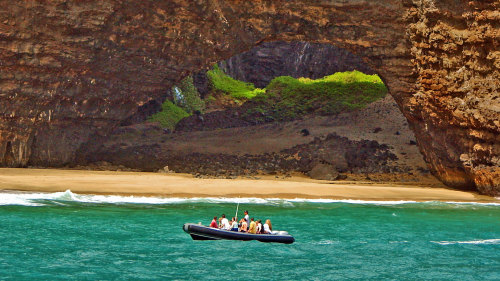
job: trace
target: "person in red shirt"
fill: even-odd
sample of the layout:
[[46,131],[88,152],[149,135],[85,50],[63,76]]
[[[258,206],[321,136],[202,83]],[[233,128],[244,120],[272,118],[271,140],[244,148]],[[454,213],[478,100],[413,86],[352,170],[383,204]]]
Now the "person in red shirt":
[[212,221],[210,225],[210,227],[214,228],[218,228],[217,219],[217,217],[215,216]]

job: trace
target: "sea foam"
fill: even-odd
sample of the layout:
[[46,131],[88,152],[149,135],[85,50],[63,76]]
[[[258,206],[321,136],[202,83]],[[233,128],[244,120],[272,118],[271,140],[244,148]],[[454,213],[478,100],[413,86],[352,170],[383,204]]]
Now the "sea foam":
[[463,241],[432,241],[430,242],[438,244],[443,245],[464,244],[500,244],[500,239],[487,239],[483,240],[479,240]]
[[52,193],[9,191],[0,192],[0,205],[44,206],[53,203],[75,202],[84,203],[107,204],[174,204],[197,203],[229,203],[256,204],[284,206],[294,206],[294,203],[336,203],[359,204],[382,205],[421,204],[445,206],[448,205],[472,205],[495,206],[500,206],[500,203],[456,202],[447,202],[429,201],[425,202],[409,201],[385,201],[365,200],[343,199],[312,199],[298,198],[292,199],[270,198],[244,197],[246,198],[232,197],[197,197],[193,198],[171,197],[133,196],[77,194],[67,190],[64,192],[58,192]]

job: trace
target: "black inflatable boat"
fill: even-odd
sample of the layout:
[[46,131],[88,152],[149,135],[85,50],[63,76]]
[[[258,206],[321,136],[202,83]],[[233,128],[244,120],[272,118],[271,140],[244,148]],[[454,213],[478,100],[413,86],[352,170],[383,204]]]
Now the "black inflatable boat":
[[183,225],[183,229],[186,233],[190,234],[193,240],[219,240],[223,239],[228,240],[240,240],[245,241],[256,240],[262,242],[270,242],[291,244],[295,241],[293,236],[289,235],[286,231],[274,231],[273,234],[253,234],[242,232],[230,231],[219,229],[209,227],[197,224],[187,223]]

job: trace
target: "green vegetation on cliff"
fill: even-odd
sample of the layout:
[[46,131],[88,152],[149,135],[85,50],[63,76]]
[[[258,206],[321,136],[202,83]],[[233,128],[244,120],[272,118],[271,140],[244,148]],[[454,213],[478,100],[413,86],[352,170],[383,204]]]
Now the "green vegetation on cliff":
[[264,92],[266,90],[257,88],[251,83],[247,83],[239,80],[234,79],[222,71],[216,63],[212,70],[207,71],[207,76],[212,86],[213,90],[221,92],[224,94],[229,95],[235,99],[240,100],[248,100],[253,98],[257,95]]
[[197,90],[193,83],[193,76],[189,76],[184,79],[176,86],[172,87],[172,93],[175,104],[185,110],[190,115],[197,111],[202,112],[205,107],[205,103],[200,97],[200,95]]
[[167,99],[162,105],[162,110],[159,112],[151,116],[148,121],[157,122],[164,128],[174,129],[176,124],[182,119],[191,115],[197,112],[203,112],[205,106],[205,102],[200,97],[199,93],[194,85],[192,76],[188,76],[177,85],[171,88],[173,98],[173,102]]
[[318,79],[301,78],[297,79],[289,76],[283,76],[274,78],[265,89],[256,89],[252,83],[248,83],[231,78],[216,65],[213,69],[207,72],[207,77],[211,83],[212,91],[206,100],[202,100],[193,82],[191,75],[172,88],[173,102],[167,99],[162,107],[162,111],[150,117],[150,121],[159,122],[162,127],[173,129],[180,120],[197,112],[203,112],[205,108],[205,102],[209,103],[214,101],[216,95],[220,94],[238,104],[244,103],[242,117],[250,121],[263,122],[292,120],[308,114],[314,114],[329,115],[363,108],[370,103],[385,96],[388,90],[378,75],[368,75],[358,71],[346,72],[340,72]]
[[259,94],[253,98],[247,113],[249,115],[259,114],[273,120],[291,120],[302,116],[309,113],[318,113],[324,115],[336,114],[363,108],[370,103],[380,98],[384,97],[387,93],[387,89],[381,79],[376,75],[367,75],[358,71],[341,72],[315,80],[307,78],[301,78],[297,79],[289,76],[283,76],[273,79],[266,88],[265,92]]
[[169,100],[166,100],[162,105],[162,111],[159,112],[153,115],[149,118],[149,121],[154,122],[158,122],[163,128],[167,128],[173,130],[178,122],[182,119],[191,115],[180,107],[176,105]]

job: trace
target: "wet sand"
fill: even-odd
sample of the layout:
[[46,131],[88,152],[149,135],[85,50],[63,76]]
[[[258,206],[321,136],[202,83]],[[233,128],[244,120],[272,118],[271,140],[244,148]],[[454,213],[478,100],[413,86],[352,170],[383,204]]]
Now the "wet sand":
[[75,193],[88,194],[113,194],[143,196],[181,197],[248,197],[271,198],[314,198],[337,199],[382,200],[403,200],[426,201],[430,200],[451,201],[500,201],[492,197],[484,196],[474,193],[434,187],[397,184],[338,182],[319,181],[300,177],[294,177],[286,179],[277,179],[266,177],[257,180],[247,179],[200,179],[184,174],[168,174],[133,172],[96,171],[48,169],[31,169],[1,168],[0,173],[0,190],[10,190],[48,192],[56,192],[70,190]]

